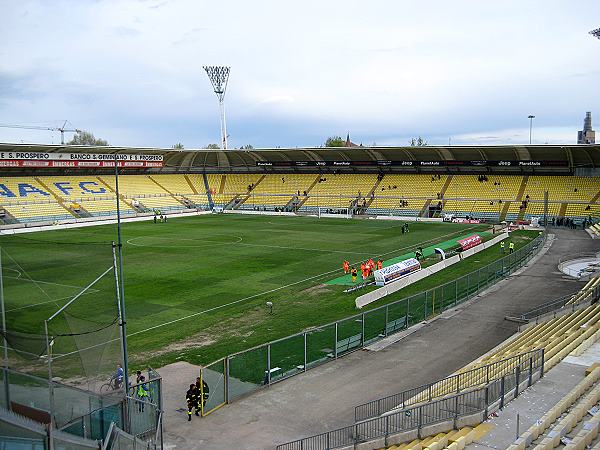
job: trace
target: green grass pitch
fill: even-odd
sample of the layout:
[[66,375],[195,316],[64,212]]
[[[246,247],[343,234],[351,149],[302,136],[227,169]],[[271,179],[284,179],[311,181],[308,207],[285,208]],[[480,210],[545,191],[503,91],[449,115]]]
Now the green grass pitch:
[[[489,229],[484,225],[468,225],[444,223],[410,223],[410,234],[401,234],[401,221],[357,220],[224,214],[172,219],[167,223],[140,222],[126,223],[122,226],[124,275],[130,355],[134,364],[150,363],[156,366],[181,359],[196,363],[207,363],[232,353],[355,314],[354,299],[372,287],[349,294],[342,292],[347,286],[326,283],[342,275],[341,265],[344,258],[355,264],[370,257],[388,260],[413,251],[418,246],[425,247]],[[111,241],[116,240],[116,225],[90,227],[0,237],[8,328],[41,332],[44,320],[112,264]],[[448,281],[498,258],[498,251],[490,249],[480,253],[468,263],[460,263],[437,274],[434,280],[424,280],[373,305],[380,305]],[[80,298],[81,305],[92,318],[114,313],[114,280],[107,276]],[[265,307],[267,301],[274,302],[273,314]],[[528,239],[516,242],[518,247]]]

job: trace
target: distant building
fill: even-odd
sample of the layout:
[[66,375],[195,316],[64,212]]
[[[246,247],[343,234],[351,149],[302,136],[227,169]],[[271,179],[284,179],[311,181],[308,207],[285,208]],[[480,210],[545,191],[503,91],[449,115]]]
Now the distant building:
[[362,147],[362,143],[359,145],[356,144],[350,140],[350,137],[348,132],[347,136],[346,141],[344,146],[347,147]]
[[578,131],[577,144],[595,144],[595,132],[592,128],[591,117],[591,112],[586,112],[586,116],[584,120],[584,125],[582,131]]

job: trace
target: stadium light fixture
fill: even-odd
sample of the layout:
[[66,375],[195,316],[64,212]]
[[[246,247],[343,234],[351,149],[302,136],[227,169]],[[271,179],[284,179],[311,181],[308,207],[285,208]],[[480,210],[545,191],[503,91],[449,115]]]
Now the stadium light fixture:
[[230,67],[224,66],[203,66],[212,84],[214,93],[216,94],[219,102],[220,112],[221,133],[222,149],[227,150],[227,135],[225,118],[224,99],[230,71]]
[[589,34],[599,39],[600,39],[600,28],[597,28],[597,29],[590,31]]
[[528,118],[530,120],[529,139],[529,143],[531,146],[532,140],[532,122],[535,117],[535,115],[529,115]]

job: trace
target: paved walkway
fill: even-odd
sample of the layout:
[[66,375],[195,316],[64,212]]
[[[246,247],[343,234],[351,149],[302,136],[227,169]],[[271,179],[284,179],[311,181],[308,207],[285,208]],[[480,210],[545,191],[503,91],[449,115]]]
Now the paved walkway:
[[516,399],[512,401],[494,418],[487,421],[494,426],[491,432],[468,447],[469,450],[499,449],[505,449],[517,439],[517,413],[519,421],[519,434],[522,434],[557,403],[580,382],[584,379],[586,369],[594,363],[600,361],[600,343],[596,343],[582,355],[578,357],[569,356],[546,374],[544,378],[526,390]]
[[188,376],[183,371],[186,365],[181,363],[164,367],[159,370],[165,381],[165,448],[198,449],[273,449],[275,445],[353,423],[355,405],[444,377],[485,353],[513,334],[517,329],[517,324],[503,320],[506,315],[517,315],[547,301],[578,290],[584,283],[569,279],[556,269],[562,255],[600,250],[600,240],[591,240],[585,232],[557,229],[555,241],[548,251],[528,268],[493,287],[456,314],[450,314],[429,323],[400,341],[378,351],[359,351],[274,385],[224,407],[205,418],[196,418],[189,424],[183,409],[185,388],[196,369],[192,366]]

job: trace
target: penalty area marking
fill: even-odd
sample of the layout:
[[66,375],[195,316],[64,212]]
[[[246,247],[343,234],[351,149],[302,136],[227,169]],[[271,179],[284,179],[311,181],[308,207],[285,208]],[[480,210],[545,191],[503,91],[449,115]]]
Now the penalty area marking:
[[[8,312],[20,310],[34,307],[50,303],[54,303],[73,298],[73,296],[68,296],[60,298],[46,301],[23,306],[17,307],[11,309],[7,309],[6,312]],[[91,293],[89,289],[88,292],[84,293],[84,295]]]
[[[29,282],[60,286],[63,287],[68,287],[76,289],[83,289],[83,287],[58,283],[39,280],[35,280],[30,278],[22,278],[23,273],[16,269],[6,267],[1,270],[6,271],[10,271],[18,273],[16,276],[8,276],[4,275],[3,278],[13,279],[17,279],[21,281],[25,281]],[[89,291],[92,292],[99,292],[99,290],[90,288]],[[60,300],[62,299],[57,299]]]
[[[128,333],[128,336],[136,335],[185,320],[220,309],[265,295],[309,281],[323,277],[340,271],[341,269],[337,268],[332,270],[291,283],[266,291],[249,296],[224,304],[200,311],[150,327],[132,333]],[[413,245],[407,246],[385,253],[386,254],[404,250],[418,246],[419,243]],[[465,231],[464,229],[458,232],[449,233],[439,237],[441,238],[451,236]],[[475,226],[467,228],[467,230],[475,227]]]

